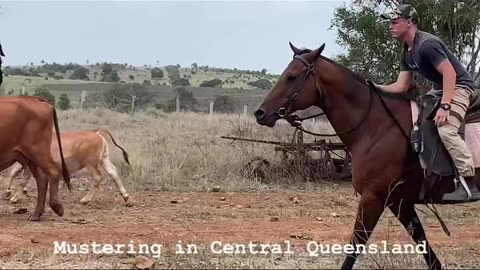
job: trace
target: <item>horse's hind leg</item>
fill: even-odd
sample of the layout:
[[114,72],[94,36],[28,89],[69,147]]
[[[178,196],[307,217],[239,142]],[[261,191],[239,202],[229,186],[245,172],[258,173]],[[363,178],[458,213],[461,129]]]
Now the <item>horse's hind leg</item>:
[[[361,246],[366,244],[379,219],[385,208],[383,201],[374,196],[369,196],[369,194],[364,194],[361,198],[358,207],[357,212],[357,216],[355,221],[354,230],[351,239],[350,244],[354,246],[359,245]],[[355,252],[356,253],[348,254],[343,263],[341,269],[343,270],[348,269],[352,269],[354,265],[359,254]],[[354,249],[357,251],[360,249],[356,248]]]
[[409,233],[413,239],[417,244],[423,244],[425,241],[426,250],[427,252],[423,254],[427,264],[431,270],[441,270],[442,268],[441,264],[436,255],[427,241],[426,236],[424,229],[412,204],[406,204],[395,203],[391,205],[390,204],[389,208],[402,224]]

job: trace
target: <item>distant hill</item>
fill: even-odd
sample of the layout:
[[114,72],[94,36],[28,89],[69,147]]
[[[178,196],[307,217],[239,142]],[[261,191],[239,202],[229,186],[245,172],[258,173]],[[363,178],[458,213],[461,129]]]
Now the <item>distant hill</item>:
[[278,78],[278,75],[267,74],[266,70],[256,71],[219,68],[204,66],[199,66],[195,63],[188,67],[182,67],[178,65],[158,66],[146,66],[137,67],[126,64],[112,63],[98,63],[89,65],[45,63],[38,65],[31,65],[19,66],[6,66],[2,68],[6,76],[0,90],[5,95],[18,95],[24,91],[30,96],[40,89],[51,93],[58,99],[61,94],[67,94],[73,107],[79,107],[82,91],[86,91],[87,95],[96,99],[101,98],[107,91],[111,91],[118,84],[126,85],[139,84],[148,92],[150,92],[148,105],[160,107],[164,106],[177,95],[176,88],[184,87],[186,91],[191,92],[198,103],[198,111],[208,111],[209,103],[219,96],[230,96],[236,111],[243,110],[243,105],[256,106]]

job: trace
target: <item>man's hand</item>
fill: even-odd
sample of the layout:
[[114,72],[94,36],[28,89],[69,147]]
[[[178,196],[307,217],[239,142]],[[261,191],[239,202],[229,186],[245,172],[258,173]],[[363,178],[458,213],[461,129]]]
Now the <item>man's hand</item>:
[[440,107],[437,111],[436,115],[434,119],[435,123],[437,126],[441,126],[447,124],[448,122],[449,110],[445,110],[441,108]]
[[397,81],[391,84],[387,85],[379,85],[374,83],[375,86],[382,90],[386,92],[395,93],[404,93],[408,92],[409,87],[413,80],[412,72],[410,71],[401,71],[398,76]]

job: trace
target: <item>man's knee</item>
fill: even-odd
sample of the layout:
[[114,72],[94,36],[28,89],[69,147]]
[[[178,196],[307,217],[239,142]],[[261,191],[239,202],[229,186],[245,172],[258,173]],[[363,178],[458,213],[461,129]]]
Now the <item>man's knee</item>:
[[440,137],[442,141],[447,143],[452,142],[456,140],[461,139],[460,134],[459,136],[458,129],[454,126],[450,125],[446,124],[448,125],[445,125],[438,127],[438,132]]

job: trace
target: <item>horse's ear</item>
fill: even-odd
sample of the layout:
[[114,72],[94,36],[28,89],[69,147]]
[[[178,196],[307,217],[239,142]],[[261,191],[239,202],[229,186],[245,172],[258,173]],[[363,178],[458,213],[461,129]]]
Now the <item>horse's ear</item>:
[[325,47],[325,43],[323,43],[318,50],[319,50],[319,53],[320,55],[323,51]]
[[295,55],[300,51],[299,49],[294,46],[290,41],[289,43],[290,47]]
[[315,60],[320,56],[323,51],[325,47],[325,43],[323,44],[317,49],[313,51],[313,59],[315,59]]

